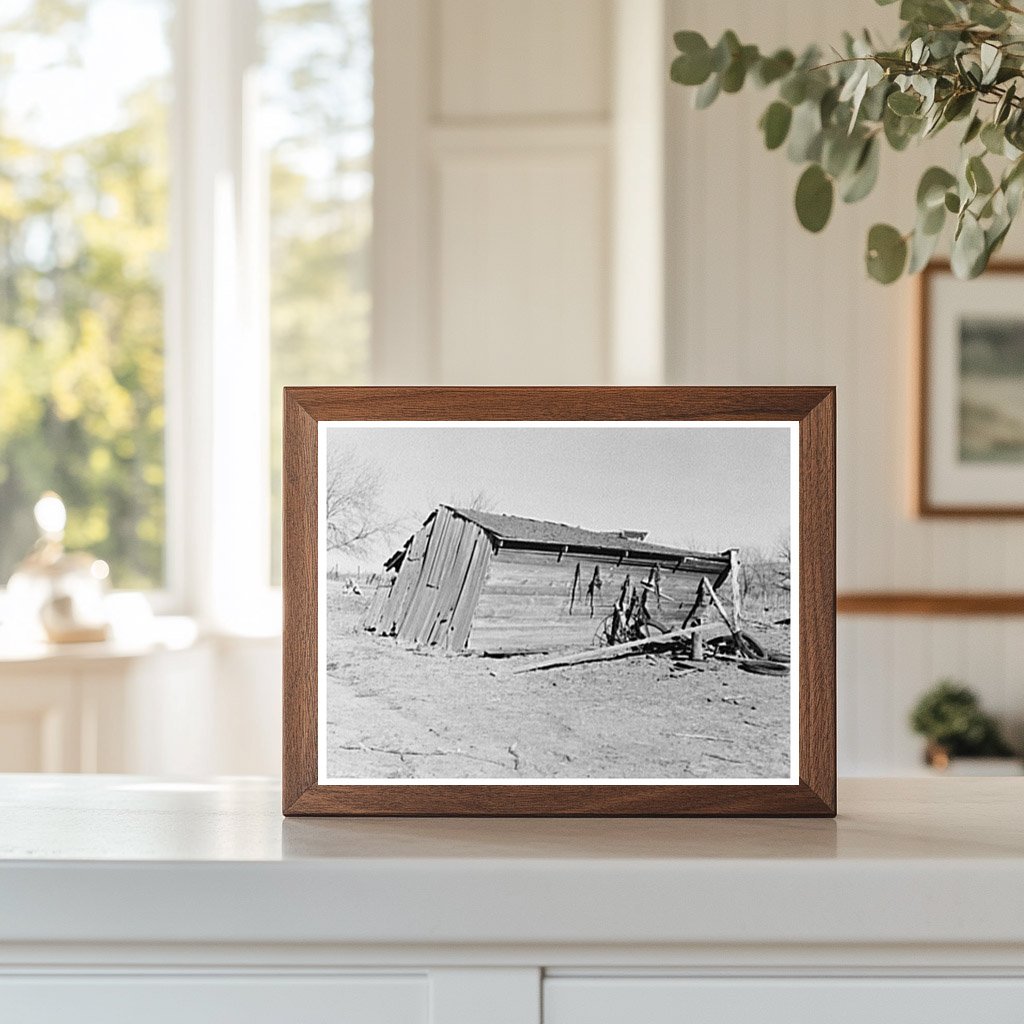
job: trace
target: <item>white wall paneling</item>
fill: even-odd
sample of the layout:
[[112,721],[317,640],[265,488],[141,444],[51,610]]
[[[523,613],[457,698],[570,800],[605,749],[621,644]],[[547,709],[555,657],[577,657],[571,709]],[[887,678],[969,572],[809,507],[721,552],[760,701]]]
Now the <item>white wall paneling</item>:
[[566,147],[445,153],[439,158],[438,189],[441,211],[438,254],[439,288],[440,379],[449,384],[598,383],[605,378],[605,346],[594,345],[594,338],[607,338],[606,278],[602,255],[608,251],[606,149],[602,146]]
[[664,191],[664,69],[665,15],[664,0],[616,0],[614,9],[613,176],[611,380],[620,385],[663,384],[665,327],[664,272],[665,196]]
[[[804,232],[796,221],[791,198],[800,169],[779,152],[765,152],[755,123],[772,95],[750,87],[737,96],[721,96],[708,111],[692,109],[692,91],[666,84],[666,357],[671,384],[835,384],[838,388],[838,546],[840,590],[1024,591],[1024,525],[1019,521],[921,521],[910,514],[914,282],[883,288],[866,278],[862,257],[867,229],[878,220],[910,227],[917,180],[926,166],[947,160],[957,132],[900,154],[884,151],[881,183],[874,195],[854,207],[838,203],[830,225],[817,237]],[[964,679],[1017,730],[1024,716],[1024,691],[1019,674],[1024,637],[1024,619],[931,619],[860,617],[839,620],[840,771],[847,773],[899,773],[914,769],[920,748],[906,727],[907,712],[920,692],[944,675]],[[726,27],[765,48],[836,42],[843,28],[855,31],[866,24],[883,40],[895,37],[895,8],[878,9],[862,0],[780,0],[772,5],[746,0],[668,0],[665,38],[670,56],[670,31],[692,27],[715,41]],[[1019,229],[1006,242],[1009,256],[1024,252]]]
[[545,1024],[624,1024],[641,1019],[647,1024],[671,1024],[691,1018],[709,1024],[730,1024],[738,1020],[757,1020],[767,1024],[787,1024],[794,1020],[812,1020],[825,1024],[859,1024],[866,1019],[917,1021],[951,1021],[980,1009],[993,1024],[1010,1024],[1018,1019],[1024,984],[1020,979],[891,979],[807,978],[777,979],[755,978],[578,978],[562,977],[548,979],[545,985]]
[[437,113],[445,119],[582,118],[607,116],[610,98],[608,68],[612,31],[609,0],[518,0],[514,5],[501,0],[435,0],[432,21],[437,27],[435,39]]
[[526,0],[512,4],[499,0],[380,0],[375,9],[378,56],[376,118],[374,375],[378,383],[515,384],[578,384],[659,380],[662,360],[661,243],[661,34],[664,24],[662,0]]
[[371,367],[375,383],[426,384],[435,381],[436,352],[433,325],[430,179],[429,170],[429,130],[431,117],[429,4],[424,0],[378,0],[373,5],[374,61],[374,139],[373,162],[374,190],[372,267],[373,291]]
[[41,658],[5,658],[0,664],[0,771],[144,773],[156,776],[251,775],[273,776],[280,772],[281,744],[278,709],[280,698],[280,638],[205,638],[177,649],[158,648],[132,653],[66,654]]

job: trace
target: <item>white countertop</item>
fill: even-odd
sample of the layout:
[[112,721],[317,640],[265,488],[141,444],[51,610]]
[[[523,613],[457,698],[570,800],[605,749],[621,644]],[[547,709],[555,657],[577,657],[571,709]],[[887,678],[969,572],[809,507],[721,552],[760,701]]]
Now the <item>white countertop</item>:
[[1024,779],[848,780],[840,783],[838,820],[282,819],[277,784],[242,779],[187,783],[125,776],[0,776],[0,942],[308,942],[434,945],[453,944],[907,943],[1024,947]]

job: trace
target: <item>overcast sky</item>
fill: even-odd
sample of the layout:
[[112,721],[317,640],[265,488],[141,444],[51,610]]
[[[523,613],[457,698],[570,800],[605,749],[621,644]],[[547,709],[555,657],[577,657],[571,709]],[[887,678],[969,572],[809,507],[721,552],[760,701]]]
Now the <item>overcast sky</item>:
[[773,553],[790,529],[790,432],[788,426],[749,427],[631,426],[600,427],[416,426],[351,426],[340,424],[327,428],[327,448],[351,449],[360,461],[379,467],[386,518],[402,520],[406,528],[351,562],[341,560],[341,567],[375,570],[439,504],[468,505],[482,493],[486,510],[566,523],[596,530],[646,530],[650,542],[711,551],[751,546]]

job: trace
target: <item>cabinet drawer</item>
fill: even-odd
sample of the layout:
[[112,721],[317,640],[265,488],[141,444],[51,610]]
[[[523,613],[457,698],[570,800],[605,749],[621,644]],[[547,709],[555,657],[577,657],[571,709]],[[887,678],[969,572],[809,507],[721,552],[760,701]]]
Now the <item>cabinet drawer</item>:
[[973,978],[951,979],[881,979],[817,978],[772,979],[628,978],[591,978],[551,977],[544,985],[544,1024],[694,1024],[735,1024],[739,1021],[756,1021],[760,1024],[792,1024],[801,1020],[824,1024],[962,1024],[966,1021],[983,1021],[987,1024],[1020,1024],[1024,1017],[1024,979]]
[[322,977],[279,975],[274,977],[187,975],[166,976],[104,975],[94,977],[42,976],[0,978],[0,1020],[25,1024],[54,1024],[63,1020],[83,1024],[127,1024],[145,1020],[146,1024],[327,1024],[428,1024],[428,985],[425,975],[392,976],[354,975]]

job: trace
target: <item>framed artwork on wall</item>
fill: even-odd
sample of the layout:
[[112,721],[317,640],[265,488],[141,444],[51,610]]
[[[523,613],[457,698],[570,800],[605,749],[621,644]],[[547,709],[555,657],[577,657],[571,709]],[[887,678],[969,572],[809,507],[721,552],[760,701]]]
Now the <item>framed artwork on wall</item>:
[[1024,516],[1024,263],[992,263],[982,277],[969,281],[957,280],[946,263],[933,263],[921,274],[919,286],[918,415],[916,510],[920,516],[989,517]]
[[291,815],[835,815],[835,396],[832,388],[324,388],[284,390],[284,813]]

